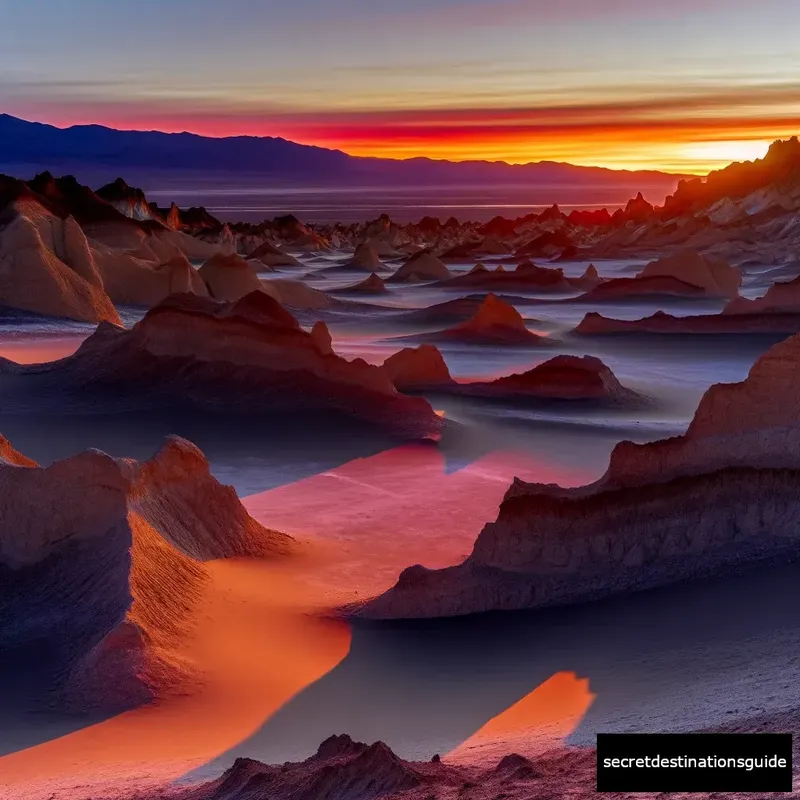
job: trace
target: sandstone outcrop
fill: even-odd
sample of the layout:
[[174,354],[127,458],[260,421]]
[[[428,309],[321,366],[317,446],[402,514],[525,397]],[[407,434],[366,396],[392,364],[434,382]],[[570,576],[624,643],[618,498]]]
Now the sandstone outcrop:
[[394,354],[384,361],[383,367],[399,392],[413,392],[446,388],[454,384],[445,361],[441,353],[435,346],[428,344],[423,344],[416,348],[406,348]]
[[573,332],[582,336],[645,335],[724,335],[761,334],[778,337],[792,335],[800,331],[800,312],[777,313],[773,312],[727,313],[683,316],[679,317],[659,311],[648,317],[636,320],[622,320],[609,318],[593,311],[586,315]]
[[262,283],[251,265],[238,255],[227,255],[217,254],[204,263],[197,272],[209,290],[210,296],[217,300],[224,301],[234,301],[238,300],[254,291],[262,291]]
[[730,299],[737,297],[742,280],[741,271],[721,259],[703,256],[693,252],[683,252],[651,262],[639,273],[638,278],[670,277],[702,289],[706,296]]
[[643,396],[623,386],[609,368],[600,359],[589,356],[580,357],[568,355],[560,355],[521,373],[500,377],[490,381],[458,383],[459,394],[512,401],[537,400],[582,401],[615,405],[632,405],[647,402]]
[[269,268],[285,266],[302,266],[301,262],[296,258],[284,252],[275,245],[270,242],[263,242],[247,256],[248,260],[254,261],[264,265]]
[[119,316],[104,288],[102,279],[86,237],[75,219],[69,216],[62,219],[32,198],[23,198],[0,210],[0,305],[44,315],[95,323],[103,321],[119,324]]
[[[176,654],[177,644],[192,633],[191,617],[207,579],[202,560],[238,556],[276,557],[288,555],[295,547],[289,536],[265,529],[246,513],[232,488],[220,485],[211,475],[203,454],[187,441],[171,436],[151,460],[139,463],[90,450],[43,468],[12,452],[4,439],[0,471],[0,638],[4,651],[23,662],[30,652],[38,669],[48,668],[57,702],[84,710],[116,711],[185,689],[186,682],[199,678]],[[41,663],[41,652],[47,652],[48,664]]]
[[795,558],[800,550],[800,368],[800,334],[776,345],[756,362],[745,382],[712,386],[704,396],[685,435],[642,445],[622,441],[613,451],[606,474],[594,484],[573,489],[515,481],[506,494],[497,521],[484,527],[469,558],[461,565],[440,571],[414,565],[403,572],[394,588],[361,608],[360,613],[373,617],[428,617],[536,607],[588,601],[620,592],[638,590],[704,576],[723,576],[744,566]]
[[371,241],[358,244],[352,259],[347,265],[348,267],[373,273],[386,269],[380,260],[376,248]]
[[442,261],[427,251],[421,251],[409,259],[392,275],[388,278],[388,282],[430,281],[445,281],[451,278],[452,274]]
[[69,394],[72,402],[94,407],[100,392],[107,408],[116,403],[127,408],[161,406],[203,409],[209,413],[305,416],[322,421],[342,415],[408,439],[437,438],[443,423],[425,400],[399,395],[384,371],[359,359],[350,362],[330,351],[330,335],[318,326],[313,334],[302,329],[293,315],[264,291],[255,291],[235,302],[221,303],[194,295],[173,295],[154,308],[129,331],[101,325],[70,358],[34,367],[16,367],[18,386],[28,380],[49,382],[49,401],[55,403],[58,390]]
[[481,344],[525,344],[532,345],[548,343],[546,337],[538,335],[528,330],[521,315],[514,307],[490,293],[485,299],[473,317],[438,334],[438,339]]
[[479,265],[468,273],[455,276],[443,284],[449,288],[472,288],[490,290],[545,292],[572,292],[576,288],[565,275],[561,268],[550,268],[540,267],[528,261],[523,261],[513,270],[507,270],[501,265],[492,270]]
[[343,293],[378,294],[382,294],[388,291],[383,279],[373,271],[369,277],[362,281],[339,291]]
[[95,259],[102,277],[104,289],[115,304],[143,306],[149,308],[159,303],[171,294],[192,293],[201,296],[208,296],[208,290],[202,278],[182,253],[163,263],[154,265],[129,253],[115,253],[98,242],[94,248]]

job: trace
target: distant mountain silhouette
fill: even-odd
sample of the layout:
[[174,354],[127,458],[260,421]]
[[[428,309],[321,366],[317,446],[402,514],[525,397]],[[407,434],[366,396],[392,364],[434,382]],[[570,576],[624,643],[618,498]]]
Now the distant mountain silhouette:
[[75,126],[63,129],[0,114],[0,170],[12,173],[45,169],[58,173],[72,172],[81,177],[92,171],[113,171],[137,175],[146,172],[173,173],[177,176],[200,173],[239,179],[268,177],[287,183],[341,184],[347,182],[362,185],[439,185],[462,186],[487,183],[530,187],[545,190],[557,187],[604,189],[640,188],[662,197],[674,190],[680,176],[652,171],[629,172],[551,162],[541,162],[522,165],[483,161],[454,162],[419,158],[403,160],[356,157],[340,151],[294,143],[281,138],[244,136],[213,138],[187,133],[122,131],[97,125]]

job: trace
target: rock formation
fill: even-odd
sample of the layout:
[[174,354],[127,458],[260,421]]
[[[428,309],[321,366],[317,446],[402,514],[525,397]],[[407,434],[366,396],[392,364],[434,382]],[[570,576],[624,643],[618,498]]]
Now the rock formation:
[[28,458],[21,453],[14,449],[8,439],[0,435],[0,462],[4,462],[9,465],[13,465],[25,467],[35,467],[39,465],[33,460]]
[[566,249],[574,249],[574,243],[569,233],[562,229],[544,231],[517,249],[515,254],[516,258],[521,259],[543,257],[551,257],[561,253]]
[[199,275],[207,287],[211,297],[221,301],[234,301],[238,300],[254,291],[262,291],[262,284],[252,266],[238,255],[227,255],[217,254],[204,263],[198,271]]
[[121,213],[125,216],[140,221],[157,219],[159,218],[148,204],[144,192],[138,188],[131,187],[121,177],[97,190],[97,196],[108,202]]
[[764,314],[791,314],[800,315],[800,276],[788,281],[774,283],[762,297],[751,300],[743,297],[738,297],[730,301],[723,310],[722,314],[741,315]]
[[44,315],[95,323],[103,321],[119,324],[119,316],[103,286],[103,282],[85,235],[75,219],[70,216],[62,218],[51,212],[34,198],[24,195],[0,210],[0,305]]
[[377,250],[369,240],[358,245],[352,259],[347,265],[348,267],[373,273],[386,269],[379,259]]
[[266,241],[261,244],[247,256],[248,260],[257,262],[269,268],[285,266],[302,266],[301,262],[296,258],[284,252],[270,242]]
[[451,278],[452,274],[441,260],[426,251],[420,251],[405,262],[393,275],[388,278],[388,282],[429,281],[445,281]]
[[707,335],[722,334],[747,334],[790,335],[800,332],[800,277],[784,282],[776,282],[762,297],[751,300],[743,297],[737,297],[729,301],[719,314],[696,315],[677,317],[660,311],[649,317],[636,320],[620,320],[608,318],[596,313],[587,314],[573,332],[582,335],[652,334],[672,335],[677,334]]
[[512,403],[547,402],[575,402],[628,407],[648,405],[652,402],[644,396],[623,386],[609,368],[599,359],[589,356],[580,357],[568,355],[557,356],[528,370],[486,381],[454,381],[440,352],[434,345],[424,344],[414,349],[408,348],[398,352],[385,361],[383,367],[389,374],[398,390],[406,392],[431,392]]
[[407,322],[426,324],[438,324],[465,321],[477,314],[484,302],[486,296],[471,296],[469,297],[462,297],[435,304],[428,307],[402,313],[399,318]]
[[406,348],[390,356],[383,364],[383,368],[387,373],[398,391],[405,392],[413,392],[442,389],[451,386],[454,382],[450,375],[448,368],[441,353],[435,346],[428,344],[423,344],[416,348]]
[[682,252],[675,255],[663,258],[647,264],[637,277],[642,279],[660,277],[670,277],[701,288],[706,296],[730,299],[738,296],[742,278],[740,270],[720,259],[703,256],[693,252]]
[[306,285],[299,281],[284,279],[266,279],[261,281],[262,290],[276,299],[283,305],[298,310],[319,310],[329,308],[338,302],[327,293]]
[[[407,761],[397,756],[387,745],[380,741],[370,745],[355,741],[346,735],[335,735],[323,742],[315,754],[303,761],[271,766],[248,758],[240,758],[218,779],[188,788],[175,795],[175,800],[332,800],[431,800],[435,798],[500,798],[504,800],[529,800],[546,792],[548,796],[581,798],[594,782],[596,767],[595,751],[563,748],[541,755],[535,762],[517,753],[507,753],[496,762],[455,763],[436,754],[427,761]],[[149,794],[140,800],[157,800]]]
[[586,291],[592,289],[603,282],[594,264],[589,264],[589,265],[580,277],[571,281],[574,287]]
[[368,278],[358,283],[340,290],[341,293],[382,294],[388,291],[382,278],[373,271]]
[[514,307],[499,299],[494,294],[489,294],[473,317],[440,333],[437,338],[480,344],[522,344],[532,345],[548,343],[546,337],[537,335],[526,328],[523,318]]
[[182,253],[163,263],[154,265],[129,253],[115,253],[98,242],[94,249],[95,259],[102,277],[104,289],[115,304],[143,306],[149,308],[159,303],[171,294],[182,293],[192,293],[201,296],[208,296],[208,290],[202,278]]
[[646,399],[641,395],[624,387],[609,368],[598,358],[587,356],[560,355],[521,373],[505,376],[489,381],[457,383],[458,394],[512,401],[539,400],[582,401],[615,405],[632,405],[645,403]]
[[250,759],[239,758],[220,778],[193,790],[197,800],[260,800],[268,797],[283,800],[376,800],[380,798],[401,797],[417,789],[451,785],[456,786],[464,782],[459,769],[438,764],[420,764],[404,761],[381,741],[370,745],[353,741],[348,735],[332,736],[321,744],[316,754],[302,762],[273,767]]
[[694,284],[688,283],[672,276],[657,275],[647,277],[619,278],[607,280],[589,289],[586,294],[572,300],[570,302],[611,302],[625,300],[632,300],[666,298],[678,297],[682,299],[707,299],[708,296],[703,288]]
[[15,367],[17,387],[46,380],[51,389],[44,401],[58,404],[58,391],[68,392],[72,402],[94,408],[101,392],[105,409],[158,405],[200,408],[212,413],[299,416],[328,420],[340,414],[380,428],[402,438],[418,439],[437,438],[442,422],[425,400],[399,395],[384,371],[359,359],[348,361],[331,352],[329,334],[318,327],[313,334],[302,329],[296,320],[277,300],[258,290],[233,303],[220,303],[193,295],[174,295],[153,309],[129,331],[102,326],[69,358],[37,367]]
[[512,272],[499,266],[493,271],[479,265],[468,273],[455,276],[444,284],[449,288],[472,288],[490,290],[549,292],[571,292],[576,288],[565,276],[562,269],[539,267],[528,261],[523,261]]
[[461,565],[443,570],[428,570],[418,565],[403,571],[395,587],[359,610],[371,617],[427,617],[535,607],[587,601],[626,591],[639,590],[702,576],[721,576],[747,565],[795,558],[800,550],[800,334],[778,344],[756,362],[745,382],[712,386],[704,396],[685,435],[644,445],[622,442],[613,451],[607,473],[593,485],[572,489],[514,481],[502,503],[497,521],[484,527],[469,558]]
[[572,333],[584,336],[632,335],[721,335],[760,334],[778,337],[792,335],[800,331],[800,313],[755,312],[751,313],[728,313],[682,316],[676,316],[660,311],[648,317],[635,320],[622,320],[609,318],[595,312],[588,313]]
[[[37,669],[47,669],[58,696],[53,700],[87,710],[117,711],[184,688],[184,682],[198,678],[176,655],[177,644],[191,633],[191,614],[206,581],[203,559],[235,556],[283,557],[293,550],[293,542],[288,536],[263,528],[245,512],[232,488],[221,485],[211,476],[204,455],[187,441],[171,436],[152,460],[139,463],[90,450],[43,468],[11,451],[5,439],[0,467],[0,623],[0,642],[5,653],[23,663],[27,657],[37,658]],[[49,662],[40,661],[45,651]]]

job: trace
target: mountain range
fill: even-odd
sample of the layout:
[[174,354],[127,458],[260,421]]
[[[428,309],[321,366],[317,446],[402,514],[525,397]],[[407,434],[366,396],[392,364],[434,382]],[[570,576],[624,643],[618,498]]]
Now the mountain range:
[[623,198],[640,191],[659,201],[673,190],[682,176],[651,171],[622,171],[552,162],[512,165],[504,162],[470,161],[457,162],[419,158],[400,160],[350,156],[342,151],[295,143],[281,138],[244,136],[214,138],[188,133],[166,133],[155,131],[124,131],[97,125],[84,125],[61,128],[0,113],[0,171],[26,178],[44,169],[59,173],[72,173],[83,181],[109,180],[121,173],[143,183],[145,175],[169,176],[179,180],[198,175],[222,181],[262,182],[266,179],[283,185],[354,186],[425,186],[460,187],[482,185],[525,187],[541,192],[543,202],[550,202],[553,190],[568,188],[598,192],[611,191]]

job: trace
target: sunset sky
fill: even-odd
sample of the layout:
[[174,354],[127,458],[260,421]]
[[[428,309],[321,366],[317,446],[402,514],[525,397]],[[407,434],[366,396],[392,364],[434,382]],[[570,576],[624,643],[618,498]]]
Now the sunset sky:
[[0,111],[61,126],[94,122],[122,128],[188,131],[217,136],[240,134],[281,136],[295,141],[339,148],[353,154],[398,157],[422,155],[452,159],[551,160],[623,168],[648,168],[701,173],[730,161],[761,157],[772,140],[800,132],[800,3],[796,0],[329,0],[112,0],[23,0],[0,0]]

